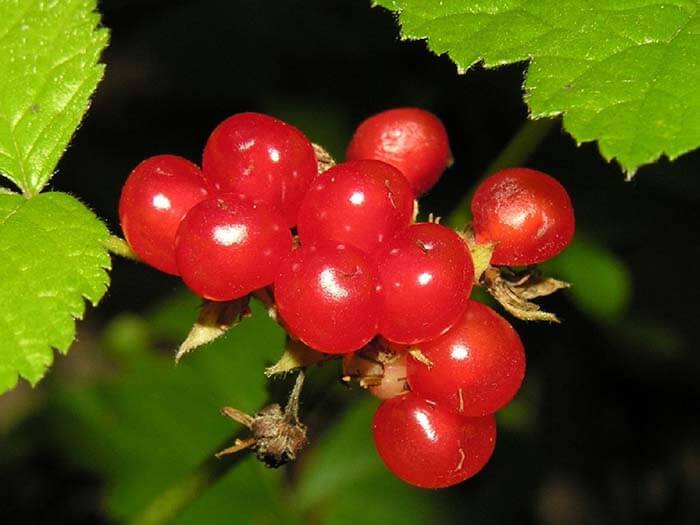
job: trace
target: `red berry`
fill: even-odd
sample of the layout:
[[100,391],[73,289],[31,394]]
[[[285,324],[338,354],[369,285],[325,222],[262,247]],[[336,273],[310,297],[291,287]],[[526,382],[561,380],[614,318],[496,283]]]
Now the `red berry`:
[[281,216],[275,212],[240,200],[238,196],[230,194],[222,194],[199,203],[187,213],[178,230],[175,245],[177,265],[183,280],[196,293],[205,298],[216,301],[233,300],[272,283],[281,262],[290,252],[292,244],[291,234]]
[[413,344],[437,337],[446,331],[461,318],[466,308],[469,295],[473,286],[474,272],[470,254],[464,242],[453,230],[437,224],[422,223],[409,226],[387,243],[382,251],[377,254],[381,284],[382,308],[379,329],[380,334],[390,341],[403,344]]
[[475,418],[459,416],[423,399],[414,392],[383,401],[375,414],[373,422],[373,431],[375,443],[379,455],[386,465],[397,477],[410,484],[423,488],[443,488],[457,484],[473,476],[483,468],[491,457],[495,446],[496,430],[495,420],[492,415]]
[[421,344],[420,350],[433,364],[429,367],[412,358],[408,359],[408,379],[412,390],[444,408],[466,416],[481,416],[493,413],[509,402],[518,391],[525,373],[525,356],[523,346],[517,333],[505,319],[488,307],[475,301],[470,301],[462,319],[446,333],[438,338]]
[[184,158],[173,155],[159,155],[144,160],[132,171],[123,187],[119,204],[119,216],[122,229],[127,240],[134,252],[146,263],[166,273],[178,275],[175,259],[174,244],[177,229],[183,217],[193,206],[207,197],[205,182],[198,167]]
[[257,113],[240,113],[228,118],[218,125],[209,138],[204,150],[203,161],[203,176],[219,191],[236,193],[256,203],[278,208],[285,218],[288,226],[296,225],[297,211],[305,194],[317,173],[317,166],[313,147],[303,133],[293,126],[275,118]]
[[472,200],[473,226],[477,241],[482,243],[497,242],[491,262],[497,265],[527,265],[542,262],[561,252],[571,241],[574,233],[575,223],[573,208],[568,193],[558,181],[545,173],[525,168],[511,168],[496,173],[490,176],[479,185]]
[[354,351],[365,345],[376,335],[379,309],[377,290],[378,284],[376,265],[366,254],[352,246],[328,242],[304,245],[297,249],[284,261],[274,282],[274,293],[278,311],[290,334],[312,348],[325,353],[339,354]]
[[423,194],[435,184],[451,161],[451,156],[447,133],[440,119],[430,112],[415,108],[399,108],[385,111],[370,117],[361,123],[357,129],[347,150],[347,160],[372,159],[384,161],[398,168],[410,182],[416,195]]
[[350,244],[370,253],[396,233],[410,224],[413,212],[413,194],[408,181],[396,168],[383,162],[372,160],[360,160],[339,164],[324,173],[315,180],[303,201],[299,212],[298,229],[302,243],[329,240]]

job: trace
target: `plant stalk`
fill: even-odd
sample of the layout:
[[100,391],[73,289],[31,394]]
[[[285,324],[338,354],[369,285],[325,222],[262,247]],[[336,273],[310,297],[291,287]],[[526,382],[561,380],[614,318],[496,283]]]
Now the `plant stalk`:
[[[245,454],[238,454],[224,460],[218,459],[212,454],[199,465],[181,479],[172,484],[160,494],[138,515],[131,521],[131,525],[163,525],[169,523],[180,513],[242,460],[249,456]],[[229,437],[217,450],[229,445],[237,438],[244,439],[247,434],[247,429],[244,429],[233,438]]]

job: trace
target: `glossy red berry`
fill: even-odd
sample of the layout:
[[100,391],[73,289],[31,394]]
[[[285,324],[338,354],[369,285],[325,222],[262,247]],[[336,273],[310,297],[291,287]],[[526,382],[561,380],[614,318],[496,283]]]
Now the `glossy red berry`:
[[423,399],[414,392],[383,401],[375,414],[373,422],[373,433],[378,454],[386,465],[397,477],[410,484],[423,488],[443,488],[457,484],[473,476],[483,468],[491,457],[495,446],[496,432],[495,418],[491,415],[475,418],[459,416]]
[[295,225],[298,209],[305,194],[317,173],[317,166],[313,147],[303,133],[293,126],[275,118],[257,113],[240,113],[228,118],[216,127],[209,138],[204,150],[203,161],[203,175],[218,191],[236,193],[255,203],[280,209],[289,227]]
[[119,217],[122,230],[131,248],[144,262],[166,273],[177,275],[178,271],[175,260],[174,243],[178,227],[185,214],[195,205],[207,197],[205,182],[198,167],[184,158],[173,155],[159,155],[144,160],[132,171],[123,187],[119,204]]
[[340,354],[356,350],[365,345],[376,335],[379,311],[379,302],[377,292],[378,281],[376,265],[365,253],[354,247],[336,243],[327,242],[300,246],[283,263],[274,282],[274,293],[278,312],[290,334],[312,348],[325,353]]
[[399,108],[382,112],[368,118],[359,125],[347,150],[347,160],[374,159],[386,162],[398,168],[410,182],[416,195],[422,195],[436,183],[451,161],[451,155],[447,133],[440,119],[430,112],[416,108]]
[[446,331],[461,318],[466,308],[468,299],[473,285],[474,271],[470,254],[464,242],[453,230],[437,224],[421,223],[411,225],[389,241],[377,255],[381,285],[382,309],[379,328],[380,334],[390,341],[403,344],[413,344],[435,338]]
[[408,379],[412,389],[423,397],[436,403],[441,407],[465,416],[481,416],[493,413],[505,405],[514,397],[521,385],[525,371],[525,357],[523,345],[517,333],[506,320],[490,308],[475,301],[470,301],[463,318],[441,337],[421,344],[420,350],[433,364],[429,367],[412,358],[408,358]]
[[233,300],[272,283],[281,262],[291,252],[292,240],[290,232],[281,216],[275,212],[240,200],[237,195],[222,194],[203,201],[190,210],[181,223],[177,234],[175,246],[177,265],[184,282],[196,293],[204,298],[216,301]]
[[324,173],[315,180],[303,201],[299,212],[298,229],[302,243],[329,240],[350,244],[370,253],[400,230],[408,226],[412,219],[414,197],[408,181],[396,168],[383,162],[372,160],[359,160],[339,164]]
[[561,252],[572,240],[575,227],[574,211],[568,193],[558,181],[545,173],[525,168],[511,168],[496,173],[490,176],[479,185],[472,200],[473,226],[477,241],[482,243],[497,242],[491,262],[497,265],[527,265],[542,262]]

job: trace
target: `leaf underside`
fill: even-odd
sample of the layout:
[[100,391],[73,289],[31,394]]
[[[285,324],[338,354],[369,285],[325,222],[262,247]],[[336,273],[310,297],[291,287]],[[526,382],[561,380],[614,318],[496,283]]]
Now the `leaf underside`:
[[375,0],[377,4],[397,12],[403,39],[426,39],[430,48],[437,54],[447,53],[462,72],[479,62],[489,67],[530,60],[524,88],[532,119],[563,114],[563,126],[578,142],[597,141],[602,154],[607,160],[615,159],[630,176],[642,165],[655,161],[663,154],[672,159],[700,146],[700,20],[698,0],[508,0],[484,2],[461,0]]
[[104,72],[104,66],[97,61],[108,40],[108,31],[99,27],[100,18],[95,9],[95,0],[3,0],[0,4],[0,173],[9,179],[27,196],[35,195],[46,185],[88,106],[89,99]]
[[75,337],[74,320],[82,318],[85,298],[95,305],[106,291],[109,280],[107,270],[110,266],[110,258],[103,244],[109,234],[105,226],[81,203],[65,193],[44,193],[31,199],[16,195],[0,194],[0,326],[0,394],[14,387],[20,375],[34,385],[43,375],[53,360],[53,348],[64,354]]

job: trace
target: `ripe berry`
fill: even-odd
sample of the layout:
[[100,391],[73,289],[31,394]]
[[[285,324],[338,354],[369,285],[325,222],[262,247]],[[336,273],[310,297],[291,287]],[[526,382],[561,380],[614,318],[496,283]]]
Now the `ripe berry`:
[[525,358],[523,346],[517,333],[505,319],[488,307],[475,301],[470,301],[462,319],[446,333],[438,338],[421,344],[420,350],[433,364],[429,367],[412,358],[408,359],[408,379],[412,389],[423,397],[436,403],[442,408],[467,416],[481,416],[493,413],[509,402],[518,391],[525,373]]
[[352,246],[329,242],[300,246],[281,265],[274,283],[274,293],[279,314],[290,334],[312,348],[325,353],[340,354],[356,350],[365,345],[376,335],[379,311],[379,302],[377,292],[378,281],[375,263],[363,252]]
[[290,252],[292,244],[291,234],[281,216],[276,212],[241,200],[237,195],[222,194],[200,203],[189,211],[179,227],[175,244],[177,265],[184,282],[195,292],[205,298],[216,301],[225,301],[241,297],[272,282],[282,260]]
[[204,150],[203,161],[203,175],[218,191],[236,193],[255,203],[278,208],[291,228],[295,223],[299,206],[308,188],[317,174],[317,166],[313,147],[301,131],[289,124],[269,116],[257,113],[240,113],[228,118],[218,125],[209,138]]
[[303,200],[299,213],[298,230],[302,243],[329,240],[350,244],[370,253],[396,233],[410,224],[413,211],[413,194],[408,181],[396,168],[383,162],[372,160],[360,160],[338,164],[316,179]]
[[410,182],[416,195],[423,194],[435,184],[451,161],[451,156],[447,133],[440,119],[430,112],[415,108],[399,108],[385,111],[370,117],[361,123],[357,129],[347,150],[347,160],[372,159],[384,161],[398,168]]
[[178,274],[174,251],[174,243],[177,230],[182,218],[193,206],[207,197],[205,182],[198,167],[184,158],[173,155],[159,155],[144,160],[132,171],[123,187],[119,204],[119,214],[121,227],[128,242],[135,253],[146,263],[164,272],[174,275]]
[[464,242],[453,230],[437,224],[421,223],[411,225],[389,241],[377,256],[381,284],[382,308],[379,329],[380,334],[390,341],[403,344],[413,344],[437,337],[446,331],[462,317],[467,305],[467,301],[473,285],[474,271],[470,254]]
[[457,484],[471,477],[483,468],[490,458],[495,447],[496,429],[495,420],[492,415],[475,418],[459,416],[423,399],[414,392],[383,401],[375,414],[373,422],[374,441],[379,455],[389,469],[403,481],[422,488],[443,488]]
[[542,262],[561,252],[571,241],[574,233],[575,223],[573,208],[568,194],[560,183],[545,173],[525,168],[511,168],[493,174],[478,186],[472,201],[473,226],[477,241],[482,243],[497,242],[491,262],[497,265],[527,265]]

